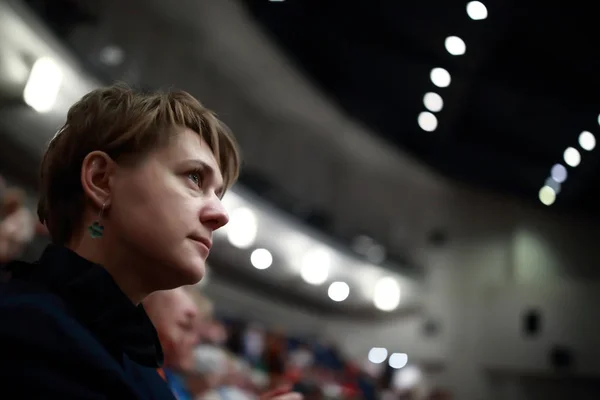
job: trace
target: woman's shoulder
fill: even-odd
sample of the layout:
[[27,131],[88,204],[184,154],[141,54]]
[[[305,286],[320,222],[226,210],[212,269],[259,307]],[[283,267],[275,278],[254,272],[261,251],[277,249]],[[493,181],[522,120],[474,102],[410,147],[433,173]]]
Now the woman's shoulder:
[[0,329],[0,336],[14,335],[16,340],[20,331],[34,329],[41,334],[42,331],[68,329],[70,317],[63,302],[60,297],[33,284],[18,280],[10,280],[0,284],[0,318],[3,322]]
[[29,283],[16,280],[12,280],[7,283],[0,283],[0,348],[0,352],[10,359],[13,355],[16,359],[21,352],[43,359],[69,361],[74,364],[88,365],[92,359],[94,364],[107,360],[106,356],[92,334],[71,313],[60,296]]

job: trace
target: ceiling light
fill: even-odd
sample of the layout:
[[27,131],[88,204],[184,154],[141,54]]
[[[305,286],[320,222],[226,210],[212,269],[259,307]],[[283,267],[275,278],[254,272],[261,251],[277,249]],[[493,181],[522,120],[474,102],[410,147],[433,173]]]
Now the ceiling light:
[[329,286],[328,293],[330,299],[334,301],[339,302],[343,301],[347,299],[349,295],[350,289],[347,283],[343,282],[334,282]]
[[568,177],[567,170],[562,164],[556,164],[552,167],[551,171],[551,175],[552,179],[559,183],[563,183],[567,178]]
[[392,311],[400,304],[400,289],[396,280],[390,277],[385,277],[378,281],[375,286],[374,305],[379,309],[383,311]]
[[552,205],[555,201],[556,197],[556,193],[555,192],[552,188],[548,186],[545,186],[540,189],[539,194],[539,199],[544,205],[548,206]]
[[424,105],[429,111],[434,112],[438,112],[442,110],[443,106],[443,101],[442,97],[438,94],[433,92],[429,92],[424,95],[423,101]]
[[466,45],[464,41],[460,37],[454,36],[450,36],[445,39],[445,47],[448,52],[452,55],[457,56],[465,54],[466,50]]
[[31,70],[23,92],[23,99],[25,103],[38,112],[43,113],[51,111],[55,103],[60,90],[63,77],[62,71],[56,62],[52,58],[44,57],[37,60],[34,64]]
[[451,77],[449,73],[446,69],[437,67],[431,70],[430,77],[433,84],[441,88],[444,88],[449,86],[451,82]]
[[382,363],[386,360],[388,353],[387,349],[379,347],[374,347],[369,351],[368,356],[368,360],[374,364],[378,364]]
[[257,222],[255,214],[249,208],[238,208],[231,213],[229,222],[226,226],[228,241],[234,246],[238,248],[244,249],[249,247],[253,244],[257,234]]
[[478,1],[472,1],[467,4],[466,9],[468,15],[471,19],[476,20],[482,20],[487,18],[488,14],[487,8],[484,4]]
[[403,353],[394,353],[390,356],[389,361],[389,366],[395,369],[400,369],[406,366],[408,361],[408,357],[407,354]]
[[435,115],[429,112],[421,112],[418,117],[418,124],[424,131],[431,132],[435,130],[437,128],[438,124],[437,117],[436,119]]
[[272,255],[267,249],[260,248],[253,251],[250,258],[252,264],[256,269],[263,270],[268,268],[272,265],[273,259]]
[[563,155],[565,163],[570,166],[572,167],[576,167],[580,164],[581,160],[581,156],[579,152],[579,151],[572,147],[568,147],[565,151]]
[[590,151],[594,149],[596,144],[596,140],[594,135],[590,132],[586,131],[583,131],[579,136],[578,142],[581,147],[581,148],[587,151]]
[[321,285],[327,280],[331,263],[331,255],[327,250],[322,249],[311,251],[304,256],[302,260],[301,271],[300,270],[301,276],[307,283],[314,285]]

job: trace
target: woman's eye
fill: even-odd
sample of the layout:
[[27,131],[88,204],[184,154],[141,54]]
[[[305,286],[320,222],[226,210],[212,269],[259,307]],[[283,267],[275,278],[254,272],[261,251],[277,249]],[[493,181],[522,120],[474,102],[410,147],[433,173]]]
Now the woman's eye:
[[196,185],[201,186],[201,177],[200,173],[196,172],[193,172],[188,175],[189,179],[193,181]]

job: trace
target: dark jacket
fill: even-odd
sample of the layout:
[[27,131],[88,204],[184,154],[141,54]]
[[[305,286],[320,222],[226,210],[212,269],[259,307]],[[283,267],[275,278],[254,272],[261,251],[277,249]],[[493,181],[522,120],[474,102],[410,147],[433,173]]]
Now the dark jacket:
[[9,264],[10,276],[8,282],[0,283],[0,399],[80,399],[174,399],[166,384],[157,371],[163,360],[162,350],[155,330],[142,306],[134,306],[103,268],[84,259],[68,249],[50,245],[37,263],[17,262]]

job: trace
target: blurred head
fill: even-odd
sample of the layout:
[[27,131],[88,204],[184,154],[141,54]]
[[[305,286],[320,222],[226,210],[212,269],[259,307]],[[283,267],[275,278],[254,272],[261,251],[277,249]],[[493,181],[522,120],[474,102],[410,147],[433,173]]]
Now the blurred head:
[[18,189],[14,188],[10,188],[2,191],[0,195],[0,263],[5,263],[11,261],[20,255],[28,244],[34,238],[35,232],[35,219],[33,215],[24,205],[25,197],[25,193]]
[[194,366],[194,349],[198,343],[199,336],[197,331],[198,311],[191,295],[184,287],[163,291],[158,291],[145,298],[143,304],[146,311],[157,331],[163,350],[165,358],[165,366],[178,371],[190,371]]
[[[139,301],[150,292],[196,283],[202,278],[214,231],[227,223],[228,217],[221,203],[221,197],[237,178],[239,166],[238,152],[233,137],[215,115],[187,93],[179,91],[163,93],[139,93],[123,86],[112,86],[91,91],[69,110],[66,122],[51,142],[42,162],[40,202],[38,209],[39,218],[47,226],[53,243],[69,246],[84,257],[101,264],[108,269],[132,300]],[[96,220],[104,227],[102,237],[93,239],[86,229]]]

